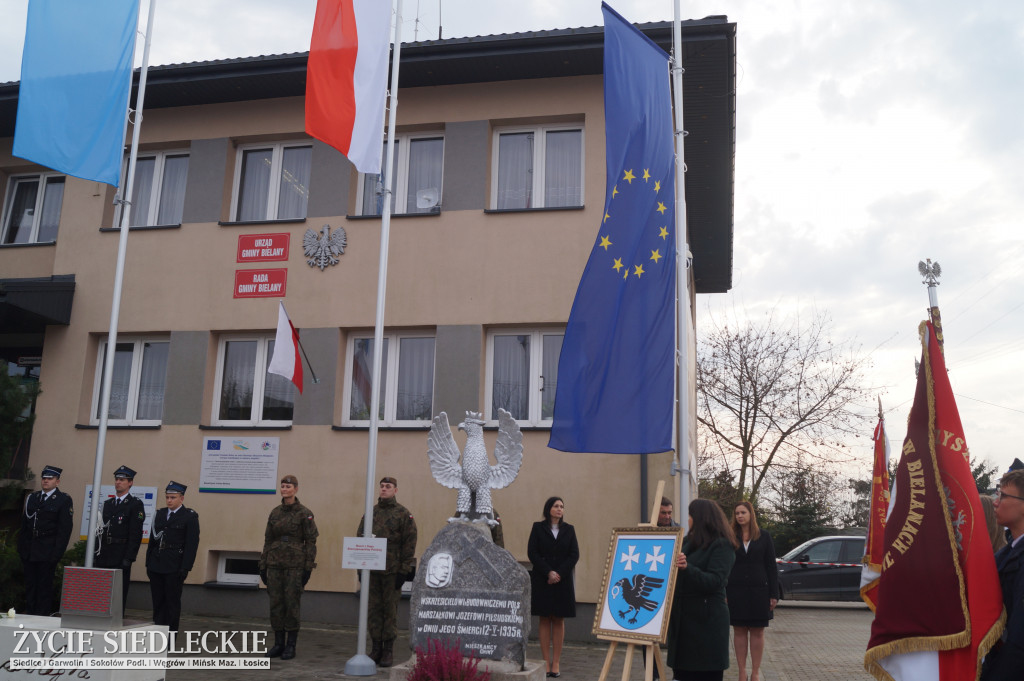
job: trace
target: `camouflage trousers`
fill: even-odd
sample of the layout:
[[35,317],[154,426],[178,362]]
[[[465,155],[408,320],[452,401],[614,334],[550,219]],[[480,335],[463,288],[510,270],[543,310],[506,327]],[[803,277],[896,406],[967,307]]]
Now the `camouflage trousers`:
[[275,631],[298,631],[300,627],[300,606],[303,589],[302,577],[304,572],[302,568],[276,568],[270,567],[267,571],[268,575],[267,588],[270,604],[270,616],[271,628]]
[[401,592],[395,588],[395,574],[387,573],[371,572],[369,584],[368,629],[371,639],[387,641],[397,638],[397,610]]

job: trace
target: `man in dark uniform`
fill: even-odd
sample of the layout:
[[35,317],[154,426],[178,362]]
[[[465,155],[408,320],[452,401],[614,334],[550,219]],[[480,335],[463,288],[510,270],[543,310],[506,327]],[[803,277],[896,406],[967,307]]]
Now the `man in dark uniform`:
[[57,487],[63,469],[48,465],[43,468],[41,475],[42,490],[32,493],[26,500],[18,542],[18,551],[23,564],[26,589],[26,613],[32,615],[49,616],[53,611],[53,578],[56,566],[66,550],[72,531],[74,510],[71,496],[62,492]]
[[168,626],[171,631],[178,631],[180,617],[182,588],[188,573],[193,567],[199,544],[200,528],[198,514],[183,504],[186,485],[171,480],[165,489],[166,508],[157,511],[154,518],[146,558],[146,568],[149,579],[153,606],[153,619],[155,624]]
[[[397,633],[397,610],[403,584],[415,576],[415,550],[417,539],[417,528],[411,513],[394,498],[397,492],[397,480],[392,477],[383,477],[380,482],[379,503],[373,507],[373,536],[387,538],[386,567],[385,571],[372,571],[370,575],[368,617],[368,630],[372,640],[371,660],[383,667],[390,667],[393,663],[393,646]],[[364,519],[361,519],[357,534],[362,537]]]
[[126,605],[132,565],[136,559],[141,544],[145,514],[143,501],[129,493],[137,472],[123,465],[114,472],[115,482],[115,496],[105,501],[102,508],[102,523],[97,538],[97,546],[94,567],[101,568],[122,569],[122,599],[123,609]]

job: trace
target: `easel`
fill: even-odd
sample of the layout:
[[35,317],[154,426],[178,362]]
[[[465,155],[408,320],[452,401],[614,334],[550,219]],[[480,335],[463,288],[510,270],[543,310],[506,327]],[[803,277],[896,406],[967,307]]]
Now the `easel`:
[[[604,663],[598,681],[606,681],[610,671],[613,657],[617,648],[620,643],[626,644],[624,666],[621,681],[628,681],[631,673],[633,657],[636,647],[646,649],[647,655],[647,661],[644,677],[645,681],[653,681],[653,667],[652,660],[656,660],[659,676],[662,681],[668,681],[672,679],[672,675],[667,672],[660,650],[660,644],[655,641],[638,641],[621,637],[608,636],[598,634],[597,639],[609,641],[609,646]],[[651,527],[656,526],[665,484],[661,479],[658,483],[649,523],[638,523],[639,527]]]

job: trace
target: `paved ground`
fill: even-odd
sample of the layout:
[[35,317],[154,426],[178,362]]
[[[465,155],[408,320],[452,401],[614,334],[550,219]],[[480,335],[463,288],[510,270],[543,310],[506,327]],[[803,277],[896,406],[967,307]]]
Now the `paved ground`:
[[[862,659],[868,638],[872,614],[866,607],[859,604],[828,604],[783,602],[767,632],[766,655],[761,681],[868,681],[872,678],[863,669]],[[343,672],[345,661],[355,654],[357,635],[353,627],[310,624],[303,627],[298,642],[298,656],[290,661],[273,660],[271,670],[176,670],[167,672],[167,681],[296,681],[349,678]],[[605,659],[608,644],[566,643],[561,668],[563,681],[596,681]],[[228,619],[185,617],[182,621],[181,630],[265,630],[265,622]],[[609,677],[609,681],[621,681],[625,655],[617,651]],[[396,644],[396,659],[403,662],[409,655],[407,638],[402,636]],[[642,681],[642,663],[638,654],[628,681]],[[542,656],[534,641],[530,644],[529,657],[536,660]],[[728,681],[737,679],[734,662],[724,677]],[[387,670],[380,670],[375,681],[387,679]]]

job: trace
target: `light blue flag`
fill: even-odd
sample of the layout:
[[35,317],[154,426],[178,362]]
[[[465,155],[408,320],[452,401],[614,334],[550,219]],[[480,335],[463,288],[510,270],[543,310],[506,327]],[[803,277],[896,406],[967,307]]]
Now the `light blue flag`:
[[60,172],[117,186],[119,181],[139,6],[139,0],[30,0],[29,4],[13,150],[14,155]]

